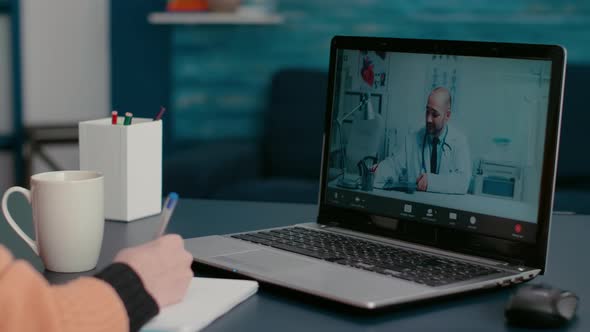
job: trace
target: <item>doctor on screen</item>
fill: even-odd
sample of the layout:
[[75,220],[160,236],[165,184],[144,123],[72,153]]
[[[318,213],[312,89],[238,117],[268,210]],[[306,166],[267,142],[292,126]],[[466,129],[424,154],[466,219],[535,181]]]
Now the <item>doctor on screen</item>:
[[448,123],[451,117],[451,96],[447,88],[437,87],[430,94],[427,101],[425,116],[426,123],[425,127],[409,135],[406,140],[393,154],[379,163],[375,175],[374,187],[387,189],[388,185],[405,181],[416,185],[416,190],[423,191],[454,194],[466,194],[468,190],[471,176],[471,160],[467,141],[464,135]]

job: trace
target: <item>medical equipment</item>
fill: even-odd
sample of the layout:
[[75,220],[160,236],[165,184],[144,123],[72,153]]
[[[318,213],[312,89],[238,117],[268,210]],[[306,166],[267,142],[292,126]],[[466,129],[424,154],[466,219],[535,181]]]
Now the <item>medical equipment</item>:
[[[336,122],[338,128],[340,145],[340,150],[343,156],[340,165],[342,175],[338,180],[337,185],[344,188],[357,189],[361,184],[361,174],[350,174],[346,172],[348,159],[356,166],[358,162],[364,160],[367,151],[375,150],[371,146],[379,142],[380,138],[378,136],[382,130],[381,118],[375,112],[370,101],[371,93],[361,94],[361,102],[349,112],[341,116],[337,117]],[[346,148],[344,145],[342,134],[342,130],[343,122],[361,109],[363,110],[363,118],[354,119]]]
[[359,161],[357,165],[361,182],[360,186],[362,191],[372,191],[373,189],[374,173],[373,168],[378,162],[377,158],[372,156],[368,156]]
[[493,197],[516,200],[522,200],[522,168],[507,162],[500,162],[482,159],[479,166],[475,179],[474,188],[474,194],[477,195]]

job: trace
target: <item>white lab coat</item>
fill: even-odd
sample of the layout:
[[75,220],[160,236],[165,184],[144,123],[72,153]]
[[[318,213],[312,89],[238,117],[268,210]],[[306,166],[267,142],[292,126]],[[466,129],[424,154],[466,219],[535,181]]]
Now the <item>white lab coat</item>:
[[[415,183],[417,178],[423,173],[427,173],[428,184],[427,191],[432,192],[455,194],[467,194],[472,174],[471,159],[466,137],[452,126],[447,125],[447,132],[443,142],[439,143],[438,155],[439,157],[438,174],[430,173],[431,142],[428,138],[425,140],[425,127],[412,134],[408,135],[405,144],[400,144],[394,153],[380,162],[376,171],[374,184],[374,188],[383,188],[387,181],[395,183],[399,182],[399,175],[402,174],[402,169],[407,168],[408,182]],[[425,141],[426,147],[422,147]]]

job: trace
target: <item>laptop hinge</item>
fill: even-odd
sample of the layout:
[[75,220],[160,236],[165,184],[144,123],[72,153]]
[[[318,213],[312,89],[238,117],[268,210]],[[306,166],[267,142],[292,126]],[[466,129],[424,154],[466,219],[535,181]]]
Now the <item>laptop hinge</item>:
[[340,223],[335,221],[327,221],[329,222],[320,223],[318,222],[321,228],[334,227],[339,227],[340,225]]

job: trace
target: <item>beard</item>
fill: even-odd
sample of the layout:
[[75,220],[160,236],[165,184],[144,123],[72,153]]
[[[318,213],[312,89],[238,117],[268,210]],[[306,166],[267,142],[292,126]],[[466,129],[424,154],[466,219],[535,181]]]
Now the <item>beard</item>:
[[444,127],[444,123],[441,127],[442,128],[437,128],[435,124],[428,124],[427,122],[426,126],[426,130],[429,135],[438,136],[442,131]]

